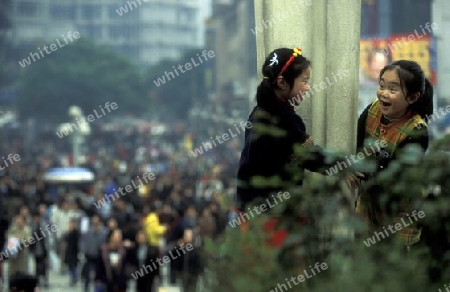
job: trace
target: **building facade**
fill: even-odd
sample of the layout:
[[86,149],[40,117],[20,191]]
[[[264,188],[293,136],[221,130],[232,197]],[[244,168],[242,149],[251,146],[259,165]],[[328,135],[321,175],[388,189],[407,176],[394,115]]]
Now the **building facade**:
[[361,35],[363,38],[376,37],[385,37],[394,34],[402,34],[409,33],[415,29],[420,29],[420,26],[431,20],[432,8],[431,9],[432,0],[398,0],[394,1],[388,0],[367,0],[362,4],[361,17]]
[[12,24],[10,37],[13,43],[22,47],[29,47],[37,41],[49,39],[53,40],[70,31],[78,31],[81,36],[106,45],[129,56],[140,65],[152,65],[165,58],[178,58],[185,50],[201,47],[204,41],[204,24],[201,12],[202,0],[132,0],[126,1],[120,0],[13,0],[10,6],[10,17]]
[[215,101],[223,107],[226,113],[234,113],[234,117],[247,118],[250,108],[250,101],[254,99],[255,86],[254,81],[257,73],[256,38],[251,29],[255,28],[255,13],[253,0],[214,0],[212,10],[212,19],[211,26],[215,32],[216,61],[215,86]]

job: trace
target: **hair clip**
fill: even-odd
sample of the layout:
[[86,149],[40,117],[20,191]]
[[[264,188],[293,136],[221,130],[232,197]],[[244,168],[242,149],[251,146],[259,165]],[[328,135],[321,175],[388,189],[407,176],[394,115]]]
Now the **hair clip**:
[[269,77],[265,76],[263,76],[263,79],[269,79]]
[[273,84],[274,83],[275,83],[279,76],[281,76],[284,72],[294,60],[297,56],[302,55],[302,49],[297,47],[293,49],[293,53],[292,55],[286,63],[282,68],[280,72],[274,80]]
[[277,66],[279,62],[277,56],[277,55],[275,52],[274,55],[270,61],[271,61],[270,65],[268,66],[271,66],[275,64],[276,62]]
[[294,48],[294,51],[293,56],[296,57],[299,55],[302,55],[302,52],[300,48]]

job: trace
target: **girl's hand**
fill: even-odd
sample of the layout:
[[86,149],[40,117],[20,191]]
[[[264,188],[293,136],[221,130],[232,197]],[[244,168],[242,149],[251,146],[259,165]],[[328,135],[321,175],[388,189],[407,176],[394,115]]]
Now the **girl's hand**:
[[346,179],[346,183],[348,187],[348,188],[352,190],[358,188],[360,185],[360,181],[358,180],[365,177],[364,174],[363,174],[359,172],[355,172],[354,174],[351,173],[347,175]]

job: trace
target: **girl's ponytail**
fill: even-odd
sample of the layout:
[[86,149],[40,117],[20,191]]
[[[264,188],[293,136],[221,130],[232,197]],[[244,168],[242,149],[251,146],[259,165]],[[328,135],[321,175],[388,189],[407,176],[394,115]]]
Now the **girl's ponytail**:
[[426,78],[425,79],[425,84],[423,93],[417,102],[413,103],[411,107],[414,110],[426,121],[424,122],[428,122],[428,118],[432,115],[433,111],[433,87],[430,81]]
[[275,93],[274,88],[270,82],[269,79],[263,79],[257,89],[256,97],[257,105],[261,107],[262,109],[269,110],[272,108],[272,104],[275,99]]

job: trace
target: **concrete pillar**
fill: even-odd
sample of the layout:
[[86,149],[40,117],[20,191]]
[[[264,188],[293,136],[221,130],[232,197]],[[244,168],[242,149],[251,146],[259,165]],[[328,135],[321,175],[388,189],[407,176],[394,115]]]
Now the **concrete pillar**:
[[[361,12],[361,0],[332,1],[320,0],[255,0],[256,25],[262,26],[263,30],[256,34],[258,63],[258,76],[261,80],[260,67],[268,53],[279,47],[287,47],[292,48],[298,46],[302,48],[304,56],[311,60],[312,64],[311,93],[310,97],[303,101],[297,111],[304,120],[307,127],[307,132],[312,135],[318,145],[332,149],[349,151],[354,152],[356,141],[357,104],[359,81],[359,52]],[[343,73],[347,72],[346,78]]]
[[450,2],[443,0],[434,0],[432,6],[432,22],[434,22],[438,25],[438,29],[433,30],[433,33],[436,38],[437,44],[435,48],[437,49],[435,62],[433,62],[433,67],[438,67],[432,69],[437,70],[437,85],[435,88],[435,94],[440,98],[444,98],[448,102],[450,102],[450,89],[447,82],[450,80],[450,58],[447,56],[450,49]]

